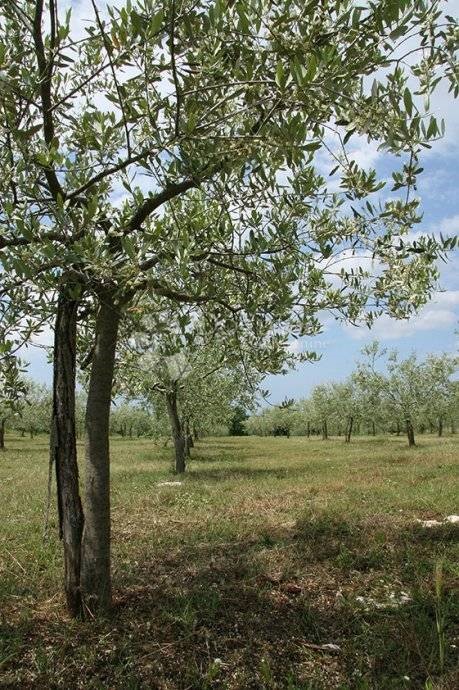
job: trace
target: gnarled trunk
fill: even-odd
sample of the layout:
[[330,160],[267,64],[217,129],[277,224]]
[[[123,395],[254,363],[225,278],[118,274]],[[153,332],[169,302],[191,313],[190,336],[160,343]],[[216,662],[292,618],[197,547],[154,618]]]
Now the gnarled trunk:
[[322,426],[322,440],[327,440],[328,438],[328,427],[327,422],[328,421],[324,420]]
[[100,294],[98,313],[86,411],[86,442],[85,513],[85,522],[82,545],[82,565],[81,578],[83,602],[85,608],[93,615],[107,613],[111,606],[110,536],[110,469],[109,446],[109,422],[116,347],[120,315],[111,293],[107,291]]
[[50,443],[50,460],[55,466],[57,489],[60,537],[63,541],[64,551],[65,590],[68,609],[70,614],[75,617],[81,616],[82,610],[80,583],[81,554],[81,542],[84,520],[79,488],[75,426],[75,387],[77,302],[66,297],[64,291],[58,295],[58,300],[54,339],[53,398]]
[[185,472],[186,466],[186,460],[187,450],[186,437],[179,417],[177,403],[177,393],[175,388],[166,394],[166,399],[167,409],[170,421],[175,451],[175,469],[176,473],[181,474]]

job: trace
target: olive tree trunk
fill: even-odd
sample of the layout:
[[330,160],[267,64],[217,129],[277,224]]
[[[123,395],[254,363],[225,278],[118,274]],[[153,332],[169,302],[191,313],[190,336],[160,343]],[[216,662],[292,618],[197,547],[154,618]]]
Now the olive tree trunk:
[[0,423],[0,450],[5,450],[5,426],[6,420],[1,418]]
[[75,425],[75,387],[77,302],[66,297],[63,292],[58,295],[58,301],[54,337],[53,392],[53,399],[50,440],[50,462],[55,465],[60,538],[63,542],[64,552],[64,574],[67,605],[70,615],[77,617],[82,616],[82,606],[80,584],[81,554],[81,542],[84,520],[79,488]]
[[109,422],[116,347],[120,316],[112,295],[105,291],[100,297],[98,314],[96,320],[95,339],[90,378],[86,411],[85,496],[85,522],[82,546],[82,568],[81,577],[83,601],[86,610],[92,615],[104,614],[108,612],[111,606],[110,523],[110,469],[109,446]]
[[412,447],[416,445],[415,443],[414,430],[411,420],[406,420],[406,429],[409,447]]
[[351,416],[348,421],[345,437],[345,442],[349,443],[351,439],[352,432],[353,426],[353,417]]
[[327,440],[328,438],[328,427],[327,422],[328,421],[324,420],[322,426],[322,440]]
[[187,446],[185,433],[178,414],[177,397],[177,391],[174,389],[166,394],[166,399],[167,409],[171,427],[175,451],[175,472],[178,474],[184,474],[186,467]]

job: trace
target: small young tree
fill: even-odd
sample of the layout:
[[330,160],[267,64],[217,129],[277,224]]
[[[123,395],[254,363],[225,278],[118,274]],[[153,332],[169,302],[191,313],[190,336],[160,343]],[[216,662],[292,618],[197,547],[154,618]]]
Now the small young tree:
[[7,421],[11,419],[20,412],[26,397],[27,391],[27,385],[23,377],[23,366],[20,360],[16,357],[12,355],[7,355],[0,359],[0,450],[5,450],[5,429]]
[[333,414],[336,423],[340,429],[343,428],[344,432],[345,442],[349,443],[356,423],[360,420],[362,412],[362,405],[355,385],[351,378],[343,383],[333,383],[331,387]]
[[240,403],[248,405],[255,389],[256,379],[253,373],[250,382],[250,393],[247,382],[247,368],[243,372],[235,357],[225,352],[220,341],[208,342],[196,326],[194,331],[187,334],[187,345],[177,334],[175,338],[166,337],[161,341],[143,338],[142,347],[137,341],[137,354],[131,349],[124,363],[124,390],[135,398],[144,400],[158,412],[164,407],[168,415],[175,449],[175,472],[182,474],[185,470],[187,457],[195,435],[207,432],[216,424],[229,424],[233,413],[234,405]]
[[249,416],[245,408],[240,405],[236,405],[232,410],[232,416],[228,428],[228,434],[231,436],[245,436],[247,433],[245,426],[245,423]]
[[458,360],[456,360],[449,355],[440,355],[442,356],[429,355],[425,361],[425,375],[428,382],[430,382],[431,394],[425,401],[423,408],[426,418],[430,420],[435,420],[438,436],[442,437],[445,423],[453,416],[456,400],[456,387],[454,383],[450,378],[454,371]]
[[52,409],[52,393],[48,386],[40,384],[30,379],[25,380],[26,392],[26,398],[21,407],[20,412],[15,421],[15,427],[22,432],[27,432],[32,439],[38,433],[44,433],[49,434],[50,428]]
[[329,436],[330,426],[335,420],[336,409],[334,392],[331,384],[322,384],[315,387],[312,392],[310,400],[312,405],[315,422],[321,430],[323,440],[327,440]]

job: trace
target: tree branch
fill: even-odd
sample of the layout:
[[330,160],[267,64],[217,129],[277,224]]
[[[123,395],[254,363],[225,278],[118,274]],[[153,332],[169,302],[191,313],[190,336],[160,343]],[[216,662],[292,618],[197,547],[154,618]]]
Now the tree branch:
[[130,138],[126,115],[124,109],[123,98],[116,74],[116,71],[112,59],[112,48],[109,43],[99,13],[95,0],[91,0],[97,23],[99,28],[110,65],[110,67],[118,97],[119,105],[121,110],[126,140],[126,145],[129,158],[131,155],[131,151]]
[[197,178],[188,178],[178,183],[172,183],[166,186],[164,190],[153,196],[146,199],[133,215],[129,223],[123,234],[128,234],[141,228],[142,223],[147,219],[147,217],[163,204],[190,189],[198,187],[201,181]]
[[[44,0],[36,0],[35,5],[35,12],[33,20],[33,38],[39,74],[39,79],[41,103],[41,113],[43,120],[43,129],[45,142],[49,150],[50,150],[55,142],[55,136],[54,123],[52,115],[52,101],[51,88],[53,68],[53,55],[51,52],[49,62],[46,58],[42,32],[42,27]],[[50,192],[55,200],[60,196],[65,199],[65,195],[55,171],[51,166],[44,166],[44,172],[46,177]],[[50,2],[51,28],[55,27],[54,1]],[[51,36],[52,41],[55,39]]]

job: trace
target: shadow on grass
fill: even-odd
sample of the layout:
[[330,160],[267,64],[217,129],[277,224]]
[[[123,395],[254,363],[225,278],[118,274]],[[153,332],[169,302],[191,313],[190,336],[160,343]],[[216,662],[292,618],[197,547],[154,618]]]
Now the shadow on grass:
[[[204,528],[184,528],[182,544],[157,546],[153,551],[139,545],[128,563],[119,564],[114,584],[118,591],[113,617],[105,622],[63,624],[60,615],[32,615],[29,620],[3,627],[3,687],[130,688],[139,690],[149,688],[205,690],[209,688],[287,690],[377,688],[381,690],[407,687],[425,689],[427,679],[441,676],[440,640],[444,648],[443,688],[455,688],[452,651],[448,642],[454,633],[453,618],[459,612],[446,577],[441,595],[436,601],[432,583],[432,569],[439,552],[445,554],[457,530],[451,525],[436,531],[415,527],[390,528],[350,522],[337,515],[309,515],[282,530],[259,529],[249,537],[210,541]],[[396,588],[401,583],[410,590],[410,598],[404,604],[363,607],[357,603],[356,595],[368,596],[383,578]],[[340,600],[335,597],[337,590],[346,592]],[[405,564],[414,558],[412,573]],[[331,643],[340,649],[320,648]]]
[[303,467],[293,469],[289,468],[255,468],[238,466],[229,468],[221,467],[217,467],[213,469],[194,468],[192,462],[185,477],[189,481],[215,481],[216,483],[229,480],[256,480],[265,478],[282,479],[292,478],[299,476],[304,477],[306,472]]
[[246,456],[237,449],[233,452],[224,453],[220,451],[218,454],[214,452],[214,447],[212,447],[212,454],[206,455],[199,452],[199,448],[193,449],[190,464],[192,468],[194,463],[205,464],[217,464],[221,463],[225,464],[230,463],[244,463],[249,462],[250,458],[248,455]]
[[[255,480],[270,478],[281,480],[297,477],[304,477],[307,472],[307,468],[301,467],[293,469],[289,468],[254,468],[239,466],[229,468],[218,465],[218,459],[213,461],[217,466],[213,469],[196,466],[194,457],[184,475],[174,475],[172,463],[167,469],[167,459],[163,460],[150,470],[132,468],[130,469],[114,467],[113,473],[118,481],[138,481],[142,483],[154,485],[158,481],[173,477],[174,480],[182,481],[189,485],[204,481],[218,483],[237,480]],[[228,462],[224,459],[222,463]]]

